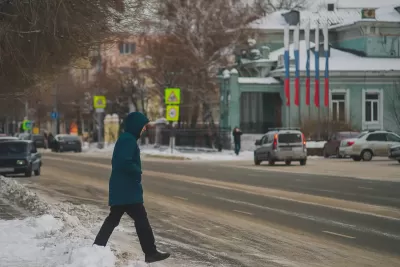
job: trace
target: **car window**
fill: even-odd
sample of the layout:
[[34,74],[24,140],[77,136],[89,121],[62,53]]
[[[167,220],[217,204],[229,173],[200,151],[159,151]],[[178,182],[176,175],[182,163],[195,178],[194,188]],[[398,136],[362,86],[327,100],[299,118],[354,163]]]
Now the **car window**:
[[302,138],[300,133],[282,133],[278,135],[278,142],[281,143],[300,143],[302,142]]
[[340,139],[344,139],[355,138],[361,135],[360,134],[359,132],[342,132],[338,135],[340,135]]
[[262,140],[261,144],[265,144],[268,143],[268,136],[264,136]]
[[400,142],[400,137],[394,134],[388,134],[387,137],[388,141],[395,142]]
[[386,135],[388,134],[384,133],[373,133],[368,136],[366,140],[369,141],[387,141]]
[[14,154],[19,154],[26,153],[28,150],[28,144],[23,142],[9,142],[5,143],[0,143],[0,153],[1,155]]

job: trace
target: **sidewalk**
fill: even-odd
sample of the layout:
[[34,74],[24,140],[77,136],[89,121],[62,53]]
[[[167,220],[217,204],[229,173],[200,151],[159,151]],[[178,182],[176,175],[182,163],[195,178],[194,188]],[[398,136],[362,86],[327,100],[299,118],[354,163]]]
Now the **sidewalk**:
[[15,208],[11,205],[7,203],[7,201],[0,198],[0,220],[7,220],[20,219],[25,217],[25,215],[20,212]]

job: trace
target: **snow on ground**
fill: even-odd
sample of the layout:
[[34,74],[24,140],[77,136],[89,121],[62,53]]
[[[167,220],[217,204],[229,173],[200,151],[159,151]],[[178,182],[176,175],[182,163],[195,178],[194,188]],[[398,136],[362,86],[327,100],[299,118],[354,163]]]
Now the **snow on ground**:
[[[213,149],[201,148],[177,147],[171,151],[171,148],[167,146],[163,146],[156,148],[152,145],[144,145],[140,146],[142,155],[166,157],[176,157],[188,159],[193,160],[216,161],[243,160],[252,160],[254,153],[253,154],[254,149],[250,150],[243,149],[238,156],[231,150],[223,150],[219,152]],[[101,149],[97,148],[97,143],[84,146],[83,152],[87,155],[98,156],[111,157],[114,147],[113,143]],[[323,148],[325,141],[315,142],[317,141],[310,141],[306,143],[307,148]]]
[[114,267],[118,266],[125,267],[133,267],[148,266],[145,263],[131,258],[131,262],[122,261],[118,251],[109,247],[92,246],[94,236],[90,229],[97,224],[99,218],[87,206],[83,205],[78,206],[64,203],[51,204],[47,203],[36,194],[12,179],[0,177],[0,196],[31,212],[32,216],[21,220],[0,220],[0,267]]

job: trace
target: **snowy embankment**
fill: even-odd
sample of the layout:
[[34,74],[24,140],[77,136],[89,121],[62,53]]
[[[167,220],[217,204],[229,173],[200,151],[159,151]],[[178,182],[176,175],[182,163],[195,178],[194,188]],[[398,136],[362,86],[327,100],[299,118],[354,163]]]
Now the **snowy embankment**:
[[[166,146],[162,146],[156,149],[153,145],[145,145],[140,147],[141,149],[141,154],[144,156],[148,156],[168,158],[186,159],[193,160],[218,161],[241,160],[252,160],[254,155],[253,150],[247,150],[243,148],[238,156],[234,154],[233,150],[224,150],[220,152],[212,149],[200,148],[191,148],[181,147],[171,150],[171,148]],[[84,147],[83,152],[87,155],[105,157],[111,157],[115,145],[109,145],[102,149],[97,148],[97,144],[86,144]],[[325,143],[325,141],[318,142],[314,141],[310,141],[306,143],[307,148],[312,149],[322,149]]]
[[91,230],[97,223],[99,219],[93,212],[84,205],[77,206],[63,203],[49,204],[37,195],[14,180],[0,176],[0,196],[28,211],[33,216],[20,220],[0,220],[0,267],[111,267],[120,266],[131,267],[148,266],[144,262],[136,261],[127,262],[123,260],[124,256],[116,250],[106,247],[92,246],[94,236]]

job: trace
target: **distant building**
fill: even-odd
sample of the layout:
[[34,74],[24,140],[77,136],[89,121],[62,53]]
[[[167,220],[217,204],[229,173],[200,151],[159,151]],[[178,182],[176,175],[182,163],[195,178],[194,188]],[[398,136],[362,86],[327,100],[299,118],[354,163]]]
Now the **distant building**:
[[[305,120],[316,119],[319,113],[322,118],[348,123],[358,129],[386,129],[396,131],[400,131],[400,118],[395,115],[400,113],[400,89],[397,85],[400,81],[400,4],[374,8],[379,2],[373,1],[374,5],[366,3],[368,8],[336,5],[337,1],[324,1],[317,11],[278,11],[252,23],[249,27],[257,44],[237,51],[237,63],[220,72],[221,112],[221,124],[225,127],[234,127],[239,124],[245,133],[265,133],[270,127],[291,126],[300,126]],[[311,106],[305,106],[305,72],[306,50],[304,41],[300,42],[300,106],[294,106],[294,78],[293,39],[290,48],[291,66],[290,70],[291,82],[291,107],[285,105],[283,53],[283,32],[285,25],[290,24],[293,31],[295,25],[300,23],[300,40],[304,40],[304,27],[308,21],[311,25]],[[323,98],[325,59],[323,55],[323,36],[320,32],[320,110],[313,105],[314,93],[315,57],[314,30],[317,23],[322,24],[329,23],[329,46],[330,50],[329,65],[330,84],[329,108],[324,107],[324,98]],[[292,30],[289,36],[293,37]]]

